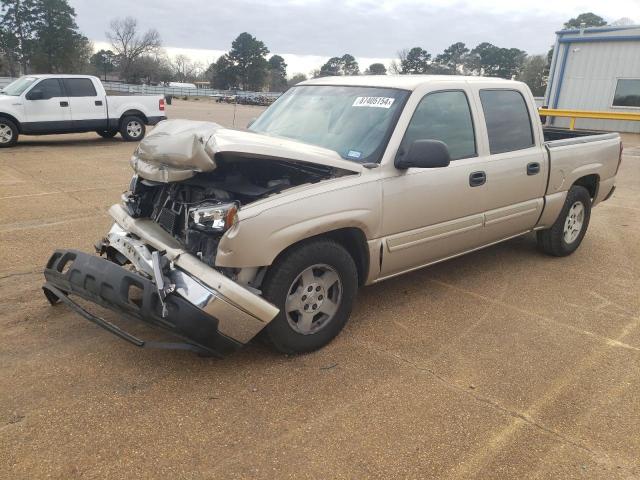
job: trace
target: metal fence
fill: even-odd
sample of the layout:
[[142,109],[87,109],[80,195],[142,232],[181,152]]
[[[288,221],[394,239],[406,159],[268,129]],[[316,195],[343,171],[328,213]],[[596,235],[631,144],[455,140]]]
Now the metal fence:
[[[117,82],[107,81],[102,83],[107,91],[130,94],[153,95],[171,95],[175,97],[201,97],[224,96],[252,97],[259,96],[274,99],[280,96],[281,92],[255,92],[228,90],[222,90],[207,88],[184,88],[163,86],[139,85],[129,84]],[[4,87],[16,79],[9,77],[0,77],[0,88]]]
[[177,97],[185,96],[189,97],[196,96],[202,97],[221,96],[229,96],[233,95],[250,97],[257,96],[261,96],[275,99],[282,94],[279,92],[255,92],[228,90],[222,90],[207,88],[190,88],[172,87],[159,85],[155,86],[147,85],[137,85],[114,82],[103,82],[106,90],[133,94],[152,95],[171,95]]

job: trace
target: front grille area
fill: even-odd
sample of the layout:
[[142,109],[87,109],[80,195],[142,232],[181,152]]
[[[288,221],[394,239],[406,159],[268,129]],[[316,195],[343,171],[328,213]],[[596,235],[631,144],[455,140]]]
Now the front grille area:
[[157,218],[157,223],[161,225],[167,232],[173,235],[177,233],[177,231],[179,220],[179,215],[167,208],[162,208]]

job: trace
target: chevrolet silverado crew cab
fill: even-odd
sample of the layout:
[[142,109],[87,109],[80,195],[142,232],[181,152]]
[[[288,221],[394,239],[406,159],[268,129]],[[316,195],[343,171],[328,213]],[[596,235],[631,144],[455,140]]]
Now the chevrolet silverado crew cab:
[[[541,251],[560,258],[576,251],[588,229],[592,208],[612,195],[621,158],[620,135],[542,127],[531,92],[524,83],[491,78],[451,76],[356,76],[314,79],[292,87],[243,132],[211,123],[182,120],[162,122],[137,148],[130,161],[135,173],[120,202],[110,208],[114,227],[96,244],[97,256],[74,250],[57,250],[46,264],[44,292],[52,304],[60,301],[97,324],[136,345],[189,349],[210,354],[226,354],[259,334],[281,352],[298,353],[318,349],[337,336],[349,318],[358,287],[377,282],[534,231]],[[81,307],[72,297],[82,297],[129,318],[150,323],[182,338],[178,343],[149,343]]]
[[108,96],[100,80],[94,76],[71,75],[30,75],[21,77],[0,91],[0,148],[16,145],[20,134],[37,135],[87,132],[94,131],[104,138],[113,138],[119,131],[124,141],[138,141],[145,137],[145,125],[154,125],[165,119],[165,102],[163,96]]

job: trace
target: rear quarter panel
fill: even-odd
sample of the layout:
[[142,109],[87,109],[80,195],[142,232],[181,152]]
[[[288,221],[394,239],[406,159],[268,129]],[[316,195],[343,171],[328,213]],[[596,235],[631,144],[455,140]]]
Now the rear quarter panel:
[[147,118],[152,117],[165,116],[165,112],[159,109],[160,101],[163,97],[160,95],[148,96],[108,96],[107,99],[109,115],[109,119],[119,119],[126,111],[135,110],[142,112]]
[[555,194],[559,192],[566,191],[581,177],[594,174],[598,175],[600,183],[615,176],[618,163],[620,148],[620,137],[616,135],[606,135],[600,140],[593,138],[587,141],[587,137],[581,137],[586,140],[582,143],[573,143],[563,144],[564,141],[548,142],[548,147],[550,158],[550,174],[547,195]]
[[619,159],[620,145],[620,137],[616,134],[605,135],[600,141],[594,138],[582,137],[583,143],[572,143],[561,140],[546,143],[550,159],[550,172],[543,213],[537,224],[536,229],[550,228],[558,217],[563,207],[568,190],[579,178],[589,175],[597,175],[599,179],[597,195],[593,202],[594,206],[606,196],[615,182],[615,177]]

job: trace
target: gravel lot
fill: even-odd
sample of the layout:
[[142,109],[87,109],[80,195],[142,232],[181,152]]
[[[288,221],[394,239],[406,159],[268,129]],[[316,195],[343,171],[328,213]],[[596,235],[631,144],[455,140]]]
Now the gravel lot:
[[[107,206],[117,202],[131,175],[128,160],[134,145],[84,134],[80,135],[24,138],[16,148],[0,151],[0,478],[440,478],[640,478],[640,136],[625,136],[625,155],[615,196],[594,210],[590,229],[580,249],[571,257],[557,260],[538,253],[531,235],[363,289],[348,327],[330,346],[314,354],[286,358],[254,344],[223,360],[201,358],[190,353],[136,349],[60,306],[50,308],[41,292],[42,267],[55,247],[87,249],[110,228]],[[234,108],[205,101],[175,102],[167,111],[172,118],[208,119],[231,126]],[[260,107],[237,108],[236,125],[241,126],[261,111]]]

